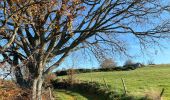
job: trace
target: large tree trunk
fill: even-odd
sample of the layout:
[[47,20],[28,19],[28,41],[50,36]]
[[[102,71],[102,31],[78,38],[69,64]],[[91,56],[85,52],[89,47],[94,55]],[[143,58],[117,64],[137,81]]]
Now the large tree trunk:
[[43,81],[41,77],[38,81],[37,88],[37,94],[38,100],[42,100],[42,87]]
[[42,100],[42,92],[43,78],[42,74],[43,72],[43,63],[41,62],[38,64],[37,71],[35,71],[35,75],[34,78],[35,76],[33,83],[33,85],[32,88],[33,86],[32,91],[32,99],[35,100]]
[[28,79],[24,79],[24,72],[23,74],[19,65],[18,67],[19,62],[19,58],[17,52],[14,52],[13,54],[14,58],[12,64],[14,65],[15,69],[15,76],[18,84],[23,88],[33,89],[32,90],[32,97],[29,99],[36,100],[42,100],[42,90],[43,80],[44,82],[43,77],[44,65],[42,64],[44,64],[41,58],[39,57],[41,56],[37,56],[36,63],[31,61],[27,63],[26,67],[29,69],[29,77]]
[[40,79],[34,79],[33,83],[32,92],[32,100],[42,100],[42,86],[43,82],[42,78]]
[[38,80],[36,79],[33,80],[32,93],[32,100],[36,100],[37,98],[37,86]]

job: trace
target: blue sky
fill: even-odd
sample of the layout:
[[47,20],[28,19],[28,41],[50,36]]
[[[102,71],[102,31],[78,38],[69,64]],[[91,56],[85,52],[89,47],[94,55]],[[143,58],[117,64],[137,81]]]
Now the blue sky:
[[[168,40],[159,40],[160,48],[158,45],[146,46],[148,47],[142,50],[141,51],[140,46],[136,38],[132,35],[126,35],[122,38],[127,41],[128,47],[127,51],[129,55],[134,56],[129,58],[130,57],[119,55],[115,55],[115,57],[113,57],[116,61],[119,66],[122,66],[126,60],[130,59],[135,62],[138,62],[146,64],[151,60],[152,61],[156,64],[170,64],[170,39]],[[68,68],[72,68],[70,67],[77,68],[98,68],[100,65],[100,61],[99,63],[93,55],[94,54],[89,53],[90,57],[86,56],[84,59],[84,53],[80,52],[77,52],[67,58],[65,62],[58,68],[56,69]],[[135,29],[139,31],[141,31],[151,29],[157,25],[162,23],[165,21],[170,20],[170,14],[169,12],[165,12],[158,17],[160,18],[154,18],[149,21],[151,21],[151,25],[150,23],[141,23],[137,25],[134,24]],[[73,59],[75,64],[71,63],[73,62]],[[169,32],[168,34],[170,34]]]
[[[165,64],[170,63],[170,45],[168,40],[166,41],[160,41],[159,43],[166,47],[167,48],[160,48],[156,46],[155,47],[153,46],[147,47],[147,49],[143,50],[142,49],[143,53],[141,51],[139,45],[134,37],[129,35],[130,36],[124,37],[125,41],[126,39],[128,44],[128,53],[134,58],[129,58],[125,56],[115,55],[115,57],[113,57],[119,65],[123,65],[124,63],[127,59],[131,59],[135,62],[147,63],[149,59],[150,60],[153,60],[154,63],[159,64]],[[100,64],[97,60],[92,54],[93,53],[88,52],[87,55],[84,55],[84,52],[80,51],[77,52],[72,54],[62,63],[62,64],[59,68],[59,69],[66,68],[72,68],[70,67],[79,68],[91,68],[93,67],[98,68]],[[156,19],[157,18],[151,19],[156,23],[161,23],[160,19],[161,20],[169,20],[170,18],[170,14],[167,12],[166,12],[160,16],[162,18]],[[138,26],[133,26],[136,27],[136,30],[145,30],[154,26],[150,25],[152,24],[142,23],[142,25]],[[3,42],[1,40],[0,44],[5,42]],[[166,1],[168,0],[163,0]],[[160,50],[161,49],[163,50]]]
[[[133,41],[138,41],[134,39],[133,40],[131,36],[127,37],[128,43],[128,51],[129,55],[133,56],[134,57],[129,57],[125,56],[115,55],[114,59],[115,59],[118,65],[122,66],[127,59],[132,59],[132,61],[137,62],[143,63],[147,64],[149,60],[151,60],[156,64],[170,64],[170,47],[169,40],[166,40],[160,41],[160,44],[164,46],[165,47],[161,47],[154,45],[156,46],[148,47],[143,50],[141,50],[139,44]],[[97,68],[101,65],[100,64],[92,54],[91,55],[90,53],[91,57],[88,56],[84,57],[84,53],[83,53],[80,51],[77,52],[69,56],[58,69],[67,68]]]
[[[130,58],[126,56],[115,55],[114,59],[115,59],[118,64],[119,65],[123,65],[124,63],[127,59],[131,59],[135,62],[139,62],[147,64],[148,61],[151,60],[155,63],[158,64],[170,64],[170,45],[169,40],[164,41],[160,41],[160,44],[164,46],[165,47],[160,47],[156,46],[153,48],[154,47],[149,47],[141,52],[139,45],[139,44],[136,43],[137,40],[133,39],[133,37],[129,36],[125,38],[127,40],[129,45],[128,46],[128,53],[132,56],[134,57]],[[84,55],[84,52],[80,51],[77,51],[69,56],[62,64],[58,69],[67,68],[94,68],[98,68],[100,64],[94,56],[89,52],[85,52],[88,54]]]

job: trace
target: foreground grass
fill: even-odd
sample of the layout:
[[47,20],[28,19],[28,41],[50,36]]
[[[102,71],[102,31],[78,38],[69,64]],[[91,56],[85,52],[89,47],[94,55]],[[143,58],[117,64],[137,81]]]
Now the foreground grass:
[[170,98],[170,65],[157,65],[152,67],[148,67],[140,68],[135,70],[129,71],[122,71],[104,72],[97,72],[87,73],[77,74],[75,75],[76,79],[83,80],[92,81],[96,81],[102,83],[104,83],[103,77],[104,78],[107,84],[110,85],[111,85],[111,89],[118,92],[122,92],[123,87],[122,86],[121,78],[123,78],[125,81],[126,86],[129,94],[131,94],[135,96],[143,96],[147,94],[158,94],[161,92],[162,88],[165,88],[164,99],[167,100]]
[[85,98],[80,95],[79,94],[68,91],[64,90],[56,90],[54,91],[55,97],[55,99],[60,100],[74,100],[78,99],[81,100],[85,100]]

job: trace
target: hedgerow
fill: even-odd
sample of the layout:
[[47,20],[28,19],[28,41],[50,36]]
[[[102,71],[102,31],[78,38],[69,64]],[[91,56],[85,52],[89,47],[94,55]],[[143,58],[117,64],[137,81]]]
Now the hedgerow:
[[89,82],[85,81],[77,82],[73,84],[69,84],[71,83],[66,81],[68,80],[65,79],[63,80],[58,80],[52,81],[52,82],[54,89],[65,89],[71,91],[80,91],[86,93],[88,93],[92,95],[96,95],[101,97],[101,100],[145,100],[143,99],[137,98],[129,95],[121,94],[117,92],[113,91],[110,88],[112,87],[109,85],[107,85],[95,82]]
[[[76,74],[83,73],[96,72],[101,72],[114,71],[124,71],[133,70],[137,69],[133,66],[129,66],[127,67],[121,67],[107,68],[93,69],[74,69],[74,70]],[[68,74],[69,69],[68,70],[58,71],[54,73],[58,76],[63,76]]]

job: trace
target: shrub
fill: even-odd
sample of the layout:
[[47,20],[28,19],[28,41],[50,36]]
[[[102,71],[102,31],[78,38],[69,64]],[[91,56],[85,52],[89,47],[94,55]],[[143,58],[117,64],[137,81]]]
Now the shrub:
[[[106,71],[104,72],[111,71],[120,71],[129,70],[133,70],[137,68],[135,65],[135,64],[131,65],[128,65],[121,67],[120,66],[118,67],[104,68],[94,69],[72,69],[74,70],[74,74],[85,73],[95,72],[99,72]],[[70,69],[67,70],[61,71],[59,71],[55,72],[56,76],[60,76],[69,75],[68,73],[70,73]]]
[[17,86],[14,82],[5,80],[1,80],[0,78],[0,100],[29,100],[29,92],[31,91],[24,89],[23,89]]
[[73,84],[75,81],[75,76],[76,72],[75,69],[68,69],[67,71],[67,75],[69,83]]
[[55,73],[57,77],[58,76],[62,76],[67,75],[67,71],[65,70],[63,71],[58,71]]
[[137,68],[135,66],[129,65],[127,66],[126,67],[125,65],[124,70],[135,70]]
[[44,84],[42,84],[46,87],[52,86],[51,85],[51,81],[56,79],[56,75],[54,73],[50,73],[52,74],[47,75],[44,80]]

